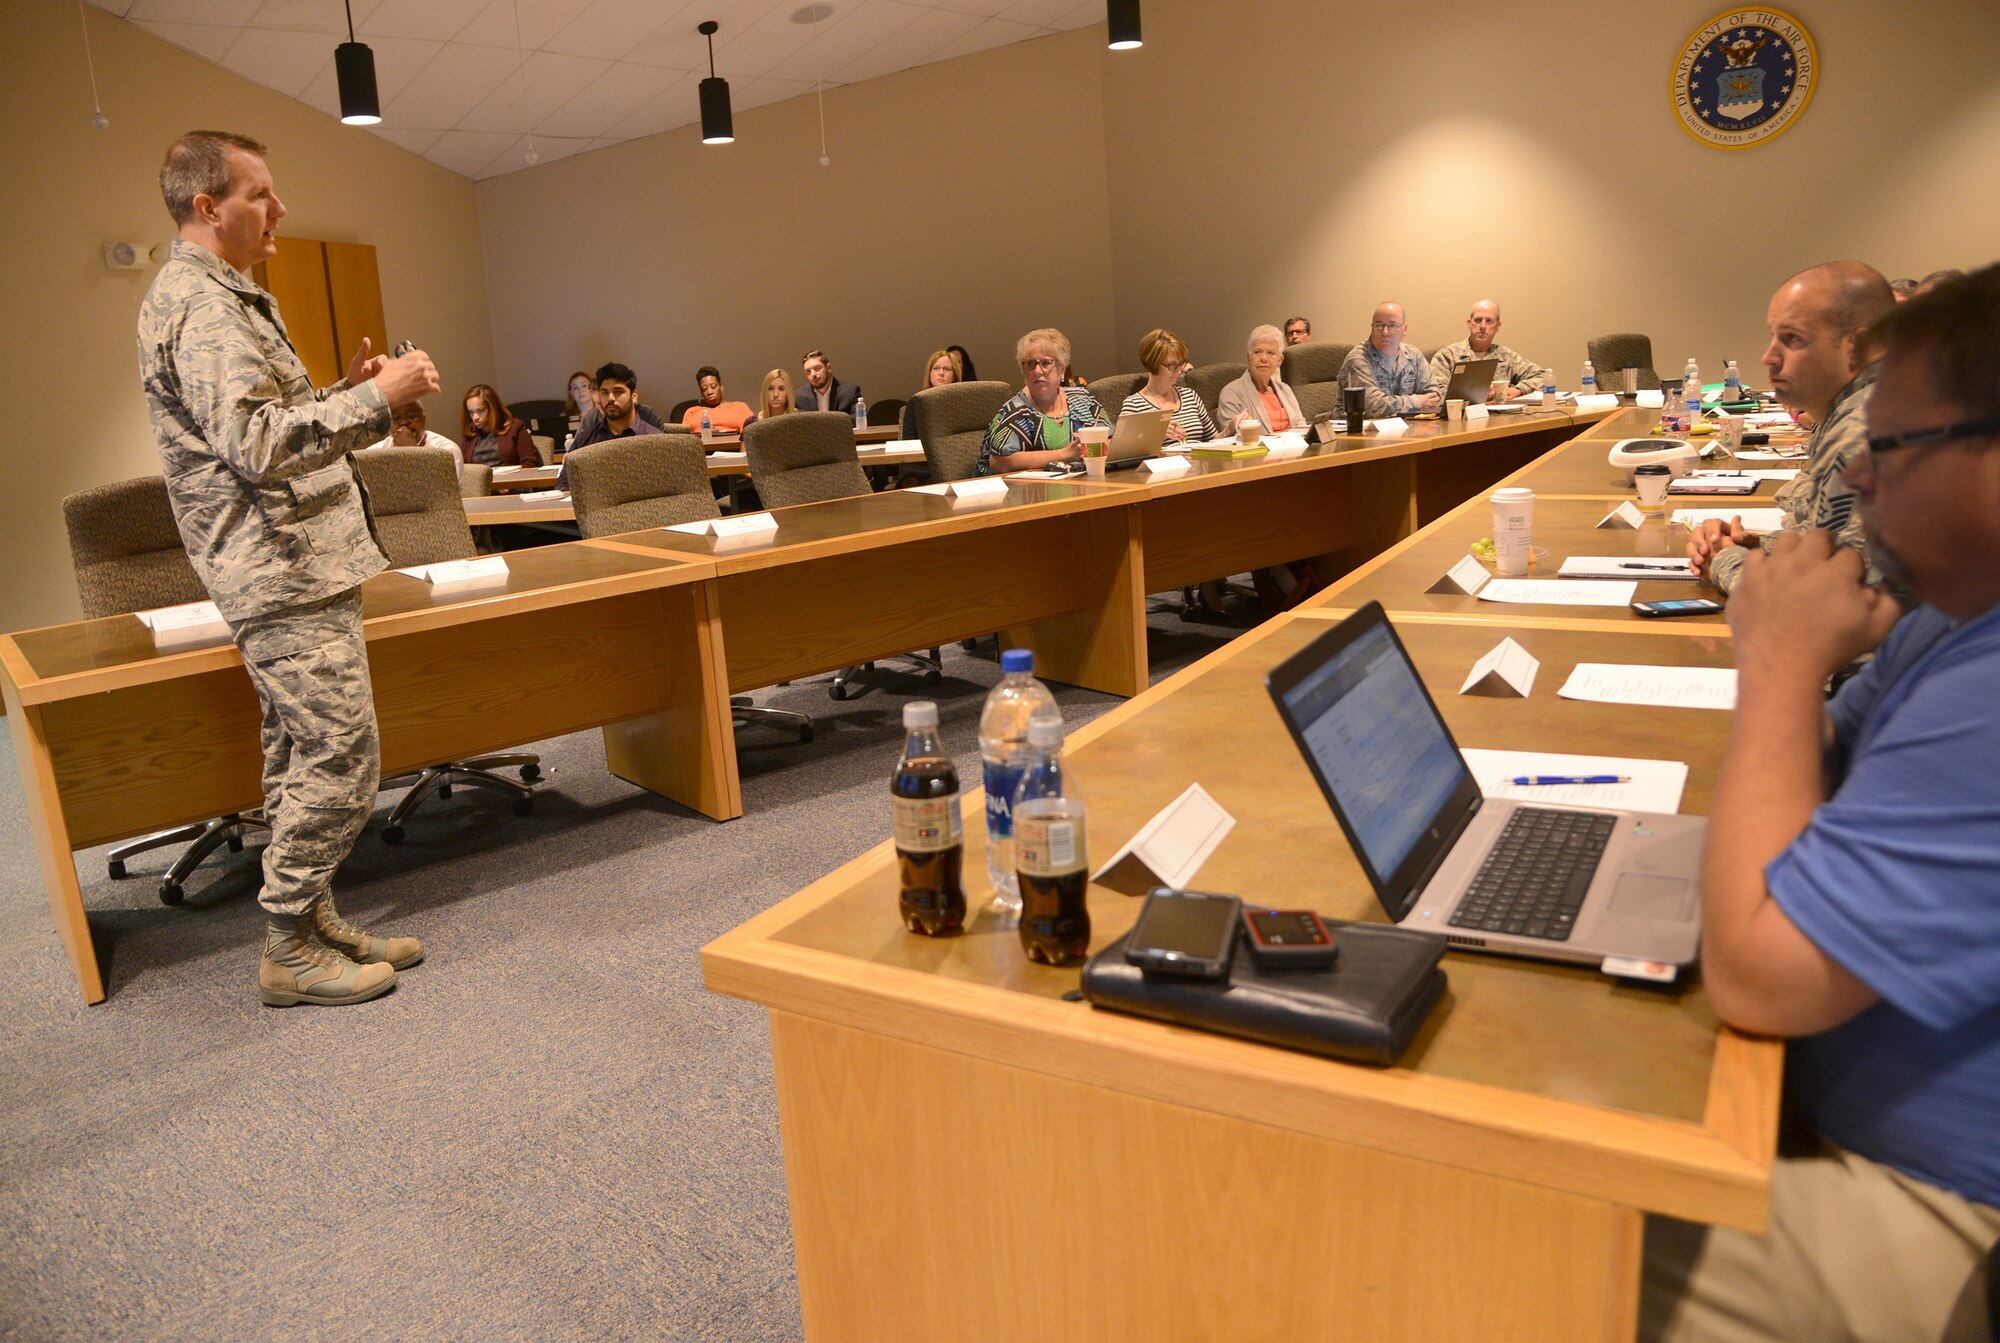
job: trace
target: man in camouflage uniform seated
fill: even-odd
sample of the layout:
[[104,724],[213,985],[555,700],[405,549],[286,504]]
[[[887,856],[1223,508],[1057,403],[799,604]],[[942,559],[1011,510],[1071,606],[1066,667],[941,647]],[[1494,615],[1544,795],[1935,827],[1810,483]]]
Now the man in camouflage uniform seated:
[[350,453],[384,436],[395,407],[440,389],[433,362],[422,352],[371,358],[365,338],[342,383],[316,391],[289,341],[274,299],[248,277],[253,266],[276,253],[275,227],[284,215],[260,144],[242,136],[198,130],[174,142],[161,169],[161,187],[179,234],[141,309],[137,335],[142,381],[178,527],[193,565],[229,625],[263,709],[264,803],[271,829],[260,899],[268,918],[259,978],[262,1000],[270,1005],[359,1003],[391,989],[397,973],[424,956],[417,939],[373,935],[341,919],[330,896],[331,879],[371,812],[379,780],[379,747],[362,626],[360,583],[387,567]]
[[[1879,366],[1865,329],[1896,306],[1893,291],[1881,274],[1863,263],[1848,261],[1817,265],[1785,281],[1770,302],[1766,322],[1773,338],[1763,358],[1781,403],[1795,411],[1810,414],[1815,425],[1807,444],[1808,456],[1797,477],[1783,485],[1775,496],[1787,532],[1827,531],[1833,533],[1836,545],[1861,550],[1865,562],[1864,581],[1872,587],[1883,584],[1882,572],[1869,557],[1854,491],[1841,477],[1866,442],[1866,412]],[[1733,590],[1750,546],[1769,550],[1773,537],[1753,535],[1734,519],[1702,523],[1687,547],[1691,567],[1724,593]]]
[[1434,380],[1441,391],[1448,390],[1454,373],[1466,363],[1491,359],[1498,361],[1493,380],[1505,385],[1495,400],[1505,402],[1539,393],[1545,381],[1543,369],[1496,341],[1501,322],[1499,306],[1493,300],[1483,299],[1473,304],[1467,319],[1468,339],[1445,346],[1433,354],[1430,362]]

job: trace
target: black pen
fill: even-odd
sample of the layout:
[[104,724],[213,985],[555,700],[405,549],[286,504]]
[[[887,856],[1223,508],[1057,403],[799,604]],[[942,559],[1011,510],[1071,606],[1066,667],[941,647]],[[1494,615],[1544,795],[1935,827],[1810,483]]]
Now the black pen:
[[1687,569],[1686,562],[1652,562],[1646,563],[1622,562],[1617,566],[1623,569],[1630,569],[1664,571],[1679,571]]

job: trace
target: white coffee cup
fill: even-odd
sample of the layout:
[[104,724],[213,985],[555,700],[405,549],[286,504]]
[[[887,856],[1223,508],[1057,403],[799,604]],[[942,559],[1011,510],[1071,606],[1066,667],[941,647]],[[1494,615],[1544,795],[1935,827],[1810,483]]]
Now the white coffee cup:
[[1448,399],[1446,403],[1446,412],[1448,421],[1457,422],[1463,421],[1466,403],[1463,399]]
[[1525,487],[1509,487],[1495,490],[1490,497],[1494,512],[1493,533],[1496,571],[1503,576],[1519,576],[1527,573],[1530,556],[1535,495],[1532,489]]
[[1747,423],[1745,416],[1738,414],[1724,414],[1716,420],[1715,437],[1717,444],[1733,455],[1741,446]]
[[1660,512],[1665,506],[1673,473],[1667,463],[1647,463],[1634,468],[1634,481],[1637,488],[1638,504],[1641,509],[1648,512]]
[[1251,416],[1243,416],[1238,422],[1238,436],[1240,444],[1247,447],[1258,446],[1261,442],[1265,427],[1262,422]]
[[1100,452],[1095,454],[1086,455],[1083,459],[1086,477],[1093,479],[1103,479],[1106,473],[1107,459],[1104,453]]

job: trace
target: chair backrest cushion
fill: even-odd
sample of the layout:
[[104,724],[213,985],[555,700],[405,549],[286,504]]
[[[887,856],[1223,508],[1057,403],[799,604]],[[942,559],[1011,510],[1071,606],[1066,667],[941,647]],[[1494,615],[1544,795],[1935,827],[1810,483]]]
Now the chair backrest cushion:
[[1148,374],[1142,372],[1106,375],[1088,383],[1088,389],[1115,425],[1120,415],[1123,403],[1127,397],[1137,391],[1147,382]]
[[203,600],[208,597],[188,557],[171,508],[164,478],[154,475],[88,489],[64,498],[62,505],[80,600],[86,618],[95,618]]
[[565,460],[580,534],[588,538],[719,517],[719,507],[709,485],[701,443],[693,435],[668,433],[603,440],[572,451]]
[[398,568],[466,558],[476,553],[460,492],[458,452],[430,447],[390,447],[358,453],[354,458],[368,495],[379,541],[391,565]]
[[743,445],[754,486],[766,508],[779,508],[868,494],[871,490],[858,458],[851,416],[833,412],[797,412],[751,423],[743,431]]
[[1209,364],[1197,367],[1187,374],[1187,382],[1208,410],[1211,416],[1215,415],[1220,394],[1230,383],[1243,376],[1248,370],[1247,362]]
[[1617,392],[1623,389],[1622,371],[1625,366],[1634,365],[1637,371],[1637,388],[1645,390],[1658,390],[1664,385],[1654,366],[1650,337],[1640,333],[1615,333],[1589,339],[1586,345],[1598,388]]
[[933,481],[963,480],[976,474],[980,448],[989,422],[1016,390],[1007,384],[995,381],[976,381],[920,390],[909,401],[913,432],[922,442]]
[[1340,369],[1353,345],[1345,342],[1310,342],[1285,348],[1279,377],[1300,397],[1303,410],[1305,390],[1314,383],[1326,383],[1338,386]]

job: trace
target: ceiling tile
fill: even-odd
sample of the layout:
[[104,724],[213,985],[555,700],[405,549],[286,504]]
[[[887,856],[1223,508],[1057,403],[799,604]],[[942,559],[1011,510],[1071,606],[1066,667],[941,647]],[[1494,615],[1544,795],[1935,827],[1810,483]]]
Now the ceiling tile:
[[1105,7],[1101,0],[1086,0],[1075,6],[1068,15],[1049,25],[1061,31],[1068,31],[1089,26],[1096,23],[1103,23],[1106,19]]
[[569,101],[536,122],[536,131],[550,135],[598,137],[607,134],[615,124],[639,110],[646,102],[683,78],[677,73],[628,64],[616,64],[580,91]]
[[[732,111],[737,114],[744,110],[778,102],[813,91],[815,86],[809,81],[764,78],[731,82],[731,95]],[[829,81],[826,88],[836,87]]]
[[492,0],[389,0],[377,8],[365,24],[357,20],[356,31],[364,42],[375,36],[396,37],[444,41],[463,36],[467,41],[490,45],[512,45],[511,25],[505,34],[468,31],[472,23]]
[[[336,69],[330,56],[306,87],[297,96],[299,100],[331,116],[339,117],[339,98]],[[378,82],[378,98],[380,93]]]
[[[253,26],[335,34],[344,38],[349,30],[346,7],[335,0],[263,0],[251,21]],[[349,0],[358,36],[369,17],[384,0]]]
[[[771,76],[812,80],[822,77],[833,80],[841,69],[858,62],[889,45],[921,19],[940,14],[935,9],[894,0],[867,0],[861,4],[812,29],[808,43],[787,59],[773,64],[761,73]],[[958,34],[954,31],[950,35],[925,38],[925,54]],[[947,16],[964,22],[963,16]]]
[[424,157],[466,177],[472,177],[515,142],[518,137],[514,135],[453,130],[444,133],[425,152]]
[[384,37],[378,37],[369,42],[376,64],[378,95],[385,105],[399,95],[433,61],[444,46],[442,42]]
[[592,0],[492,0],[467,27],[465,37],[489,45],[516,45],[518,15],[518,45],[531,52],[544,48],[552,37],[587,8]]
[[[775,66],[798,53],[815,47],[823,46],[832,30],[840,25],[848,12],[864,8],[864,0],[846,0],[835,17],[813,26],[792,23],[785,8],[774,9],[754,21],[740,23],[718,34],[716,62],[718,74],[728,79],[757,77],[771,73]],[[702,72],[706,73],[706,51],[697,45]],[[786,77],[812,79],[810,63],[805,74]]]
[[1002,15],[1015,6],[1018,0],[935,0],[937,7],[987,17]]
[[607,134],[619,140],[629,140],[659,133],[694,123],[699,119],[696,79],[689,75],[683,75],[631,115],[614,124]]
[[423,155],[444,133],[431,130],[418,130],[398,128],[384,124],[368,128],[370,132],[413,153]]
[[539,127],[543,117],[565,104],[611,66],[610,62],[538,51],[529,57],[524,71],[516,71],[496,84],[481,101],[461,116],[457,127],[468,130],[525,132]]
[[933,55],[934,60],[948,59],[1029,39],[1040,34],[1039,28],[999,19],[988,19],[977,27],[939,50]]
[[[663,62],[635,55],[653,36],[679,23],[689,10],[692,0],[592,0],[590,6],[546,42],[546,49],[563,53],[657,65]],[[693,29],[701,19],[689,16],[684,22],[688,37],[698,41]]]
[[459,119],[504,80],[515,78],[516,54],[513,50],[448,43],[438,53],[397,96],[384,100],[384,119],[409,127],[450,129],[457,126]]
[[874,46],[861,56],[830,74],[843,83],[853,83],[924,64],[938,58],[936,54],[983,22],[978,16],[941,9],[921,9],[914,22]]
[[252,28],[245,28],[223,58],[222,65],[288,96],[297,97],[323,65],[330,60],[335,42],[326,34]]
[[525,157],[531,143],[526,136],[519,137],[473,176],[483,179],[523,171],[584,151],[590,147],[590,140],[581,138],[546,137],[538,135],[533,138],[533,149],[537,156],[536,164],[528,164]]
[[[1076,0],[1017,0],[998,16],[1011,21],[1048,28],[1069,17],[1077,8]],[[1103,18],[1103,3],[1096,4],[1098,18]]]
[[175,45],[213,63],[221,64],[223,56],[239,35],[241,28],[207,25],[143,21],[138,26]]
[[143,20],[235,26],[247,24],[264,0],[137,0],[125,13],[125,17],[135,22]]
[[126,15],[133,4],[133,0],[90,0],[92,6],[108,13],[122,17]]

